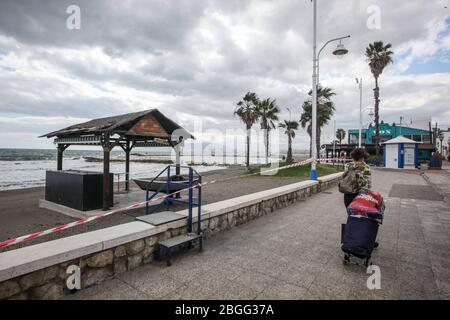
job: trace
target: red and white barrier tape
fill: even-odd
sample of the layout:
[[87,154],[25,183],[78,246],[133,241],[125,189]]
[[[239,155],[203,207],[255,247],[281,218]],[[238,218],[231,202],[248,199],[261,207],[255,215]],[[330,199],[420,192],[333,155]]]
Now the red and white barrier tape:
[[[262,174],[259,170],[258,172],[242,175],[238,175],[220,180],[215,180],[209,181],[168,194],[151,199],[151,200],[135,203],[126,207],[120,208],[105,212],[99,213],[91,217],[83,218],[73,222],[49,229],[18,237],[13,238],[0,242],[0,248],[7,247],[22,242],[31,240],[39,237],[87,223],[93,221],[118,213],[123,212],[142,207],[149,203],[163,200],[176,194],[190,190],[199,187],[204,187],[218,182],[222,182],[245,177]],[[310,158],[293,164],[275,168],[263,170],[262,173],[266,173],[274,171],[286,169],[304,165],[313,162],[313,158]],[[331,158],[324,158],[322,159],[318,158],[317,162],[332,160]],[[341,158],[336,160],[342,160]]]
[[345,162],[349,162],[353,161],[352,159],[342,158],[319,158],[315,160],[318,162],[328,161]]

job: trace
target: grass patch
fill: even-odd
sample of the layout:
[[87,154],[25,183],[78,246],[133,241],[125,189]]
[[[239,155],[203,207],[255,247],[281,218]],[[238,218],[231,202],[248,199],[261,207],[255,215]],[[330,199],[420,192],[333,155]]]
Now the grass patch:
[[[279,170],[276,174],[272,175],[264,175],[270,177],[296,177],[305,179],[309,179],[310,176],[311,164],[307,164],[307,165],[285,169]],[[324,164],[317,164],[317,171],[319,177],[344,171],[342,165],[335,166]],[[249,173],[261,173],[261,169],[263,172],[265,168],[269,168],[265,165],[260,166],[249,169]],[[280,168],[289,164],[285,162],[280,162],[279,164]],[[272,173],[276,171],[271,171]]]

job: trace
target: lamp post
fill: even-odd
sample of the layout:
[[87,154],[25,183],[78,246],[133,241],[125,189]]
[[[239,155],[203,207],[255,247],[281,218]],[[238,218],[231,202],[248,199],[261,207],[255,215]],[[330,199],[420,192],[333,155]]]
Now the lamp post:
[[[336,120],[334,120],[333,131],[333,158],[336,158],[335,152],[336,144]],[[334,159],[333,162],[334,164]]]
[[[319,60],[320,54],[325,47],[330,43],[336,41],[341,41],[342,39],[349,38],[350,35],[329,40],[324,44],[317,54],[317,0],[311,0],[313,3],[313,64],[312,87],[312,118],[311,135],[312,159],[310,175],[310,180],[317,180],[317,171],[316,167],[317,151],[316,147],[317,143],[317,89],[319,70]],[[342,43],[340,42],[337,47],[332,53],[337,56],[342,56],[348,53],[348,50],[344,47]]]
[[361,77],[360,79],[356,78],[356,82],[359,86],[360,96],[360,118],[359,120],[360,124],[359,129],[359,138],[358,147],[361,148],[362,144],[362,81],[363,81]]
[[402,130],[402,124],[403,118],[404,117],[400,116],[400,123],[399,132],[399,136],[403,135],[402,134],[401,132]]
[[[366,106],[368,107],[360,108],[360,114],[361,128],[365,127],[369,127],[372,121],[373,115],[374,117],[373,107],[371,106]],[[371,119],[369,123],[365,124],[364,123],[364,114],[367,110],[369,111],[367,114],[370,118]],[[362,136],[362,128],[360,132]],[[366,134],[366,140],[367,138],[367,132]],[[362,138],[360,138],[360,141],[362,141]]]

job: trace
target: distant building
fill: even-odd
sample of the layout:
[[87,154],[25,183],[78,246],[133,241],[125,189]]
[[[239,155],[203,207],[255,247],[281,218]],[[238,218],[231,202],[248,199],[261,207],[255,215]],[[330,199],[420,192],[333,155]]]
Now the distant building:
[[394,168],[398,169],[407,168],[414,168],[419,166],[418,151],[419,142],[406,138],[402,136],[397,137],[382,143],[383,149],[384,160],[384,164],[386,168]]
[[440,152],[441,152],[444,158],[449,159],[450,153],[450,128],[443,132],[444,139],[442,141],[442,145],[441,147],[441,142],[437,137],[436,140],[436,149]]
[[[430,131],[418,128],[414,128],[407,126],[400,126],[394,123],[392,124],[381,122],[379,126],[380,136],[380,142],[382,143],[400,136],[407,138],[420,143],[418,149],[418,160],[429,160],[433,149],[431,135]],[[374,146],[375,138],[375,127],[371,125],[366,129],[362,129],[362,146]],[[350,129],[348,132],[348,145],[358,145],[359,133],[359,129]]]
[[[427,144],[431,144],[431,138],[430,131],[422,129],[414,128],[403,126],[399,126],[394,123],[392,125],[387,123],[382,122],[379,127],[380,135],[380,142],[384,142],[400,136],[419,142]],[[366,129],[362,129],[362,145],[370,145],[374,144],[375,136],[375,126],[370,126]],[[348,144],[358,144],[359,134],[359,129],[349,129],[348,132]]]
[[[431,153],[435,147],[432,143],[431,131],[420,128],[414,128],[410,126],[400,126],[394,123],[390,124],[382,121],[379,126],[380,136],[380,143],[402,136],[406,138],[420,143],[418,146],[418,160],[429,160],[431,156]],[[347,144],[340,144],[336,143],[336,145],[330,144],[324,145],[326,157],[336,157],[344,153],[347,157],[354,148],[358,146],[359,138],[359,129],[349,129],[347,135]],[[362,146],[371,154],[375,154],[375,127],[369,124],[369,128],[362,129]],[[381,148],[381,152],[383,152],[383,148]]]

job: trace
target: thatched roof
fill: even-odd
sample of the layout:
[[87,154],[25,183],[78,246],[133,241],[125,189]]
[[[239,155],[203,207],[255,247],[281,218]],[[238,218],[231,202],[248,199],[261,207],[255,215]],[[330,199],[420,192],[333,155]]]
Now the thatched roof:
[[[156,109],[153,109],[144,111],[124,114],[116,116],[95,119],[82,123],[73,125],[66,128],[40,136],[49,138],[54,137],[62,138],[63,137],[73,137],[92,134],[100,134],[108,132],[112,135],[115,134],[122,134],[126,136],[137,135],[147,137],[151,137],[166,138],[172,134],[175,130],[180,129],[192,138],[195,138],[179,125],[168,118]],[[133,134],[129,132],[138,122],[149,116],[156,121],[155,125],[163,129],[163,134],[137,134],[135,131]]]

